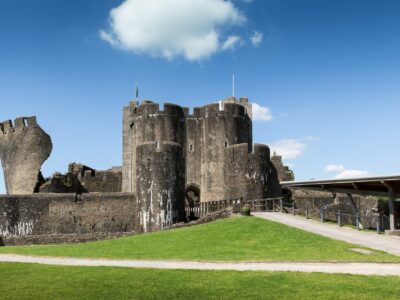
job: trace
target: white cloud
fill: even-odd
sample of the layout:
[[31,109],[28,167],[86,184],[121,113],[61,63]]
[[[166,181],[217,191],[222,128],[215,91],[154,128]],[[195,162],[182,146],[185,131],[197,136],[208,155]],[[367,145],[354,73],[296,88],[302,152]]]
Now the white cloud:
[[338,174],[333,177],[336,179],[342,179],[351,178],[364,177],[369,175],[369,172],[365,170],[355,170],[347,169],[342,165],[327,165],[325,168],[325,172],[330,173],[336,173]]
[[113,46],[127,51],[165,58],[170,60],[181,56],[188,60],[193,61],[205,59],[221,50],[228,40],[221,44],[224,38],[222,34],[224,28],[244,23],[246,19],[231,1],[219,0],[144,0],[125,0],[121,5],[111,10],[109,18],[110,30],[99,30],[100,37]]
[[330,173],[334,173],[341,172],[345,170],[345,167],[341,165],[327,165],[325,168],[325,172]]
[[260,106],[260,105],[256,103],[252,103],[252,112],[253,120],[256,121],[271,121],[273,118],[273,116],[269,108],[267,107]]
[[337,179],[354,178],[361,177],[365,177],[369,175],[369,172],[365,170],[344,170],[334,177]]
[[222,50],[230,50],[235,48],[235,46],[242,42],[241,38],[238,36],[229,36],[226,40],[222,45]]
[[271,150],[271,153],[275,153],[283,157],[283,159],[294,159],[299,157],[303,154],[306,147],[306,144],[297,139],[283,139],[268,144]]
[[306,141],[314,141],[318,139],[314,136],[310,135],[308,136],[303,137],[303,140]]
[[254,46],[258,46],[262,42],[263,38],[263,33],[256,31],[255,30],[253,34],[250,38],[251,41]]

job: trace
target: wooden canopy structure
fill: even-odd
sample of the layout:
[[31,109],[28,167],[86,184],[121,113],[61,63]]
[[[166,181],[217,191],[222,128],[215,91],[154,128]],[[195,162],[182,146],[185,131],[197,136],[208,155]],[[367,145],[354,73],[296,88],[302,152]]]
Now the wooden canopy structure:
[[366,177],[359,178],[343,179],[320,180],[300,181],[291,181],[281,182],[281,185],[286,188],[304,189],[337,193],[353,194],[357,194],[377,196],[387,196],[389,201],[390,229],[391,231],[396,230],[396,223],[398,216],[396,216],[394,207],[396,199],[396,195],[400,195],[400,175],[394,175],[390,176]]

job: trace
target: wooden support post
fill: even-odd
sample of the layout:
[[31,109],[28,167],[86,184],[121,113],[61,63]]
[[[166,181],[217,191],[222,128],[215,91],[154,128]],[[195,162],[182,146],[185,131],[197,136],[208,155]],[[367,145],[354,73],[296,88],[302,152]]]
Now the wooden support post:
[[356,224],[357,230],[360,230],[360,215],[357,211],[356,216]]
[[380,228],[380,215],[379,215],[376,222],[376,228],[377,226],[376,231],[377,229],[377,234],[380,234],[381,229]]
[[390,224],[390,230],[394,230],[396,229],[395,218],[394,199],[395,201],[396,194],[393,188],[391,187],[389,187],[389,206]]

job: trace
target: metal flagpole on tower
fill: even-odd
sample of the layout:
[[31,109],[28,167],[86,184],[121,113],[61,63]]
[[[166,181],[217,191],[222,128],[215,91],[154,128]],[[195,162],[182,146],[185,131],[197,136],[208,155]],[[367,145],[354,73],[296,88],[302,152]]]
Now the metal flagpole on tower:
[[139,96],[139,93],[138,84],[136,80],[136,88],[135,92],[136,100]]

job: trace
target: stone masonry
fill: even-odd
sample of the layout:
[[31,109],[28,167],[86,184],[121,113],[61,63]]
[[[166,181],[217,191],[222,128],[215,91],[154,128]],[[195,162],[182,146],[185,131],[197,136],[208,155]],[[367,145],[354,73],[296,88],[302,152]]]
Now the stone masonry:
[[133,102],[123,108],[123,140],[122,167],[114,167],[109,170],[100,171],[78,163],[70,163],[67,174],[57,173],[45,180],[41,175],[40,167],[49,156],[52,149],[51,138],[37,125],[35,117],[17,119],[13,125],[9,120],[0,125],[0,152],[8,195],[0,197],[0,236],[11,238],[29,236],[31,241],[36,240],[33,236],[72,234],[116,234],[133,231],[138,232],[156,231],[186,220],[185,211],[185,202],[191,204],[233,199],[249,200],[280,196],[282,192],[279,182],[280,167],[271,162],[269,146],[253,143],[252,130],[252,107],[247,98],[229,98],[220,102],[194,108],[193,113],[188,113],[190,109],[166,102],[163,107],[151,101]]
[[43,131],[36,121],[35,117],[22,118],[17,118],[13,124],[10,120],[4,122],[0,124],[0,157],[2,162],[7,194],[31,194],[37,191],[40,184],[44,182],[40,169],[45,160],[49,157],[52,150],[52,143],[49,135]]

